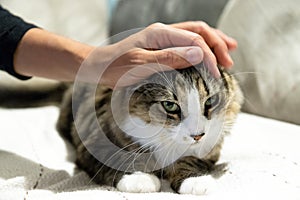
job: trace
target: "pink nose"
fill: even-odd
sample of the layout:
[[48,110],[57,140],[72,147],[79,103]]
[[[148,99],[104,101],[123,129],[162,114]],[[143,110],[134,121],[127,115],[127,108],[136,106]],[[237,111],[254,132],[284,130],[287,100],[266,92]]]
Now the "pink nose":
[[195,135],[191,135],[191,136],[195,141],[199,141],[205,134],[206,133],[202,133]]

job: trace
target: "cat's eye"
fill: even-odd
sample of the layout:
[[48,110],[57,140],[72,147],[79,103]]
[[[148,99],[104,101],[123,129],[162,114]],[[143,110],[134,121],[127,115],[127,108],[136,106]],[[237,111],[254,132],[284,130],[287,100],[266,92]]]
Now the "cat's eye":
[[210,108],[215,107],[219,102],[219,96],[220,95],[216,94],[212,96],[207,99],[205,103],[205,107]]
[[219,100],[219,96],[220,95],[216,94],[212,96],[207,99],[204,105],[205,106],[204,109],[204,117],[205,115],[207,119],[210,120],[212,116],[212,113],[215,107],[220,103]]
[[173,102],[169,101],[164,101],[161,103],[163,107],[166,111],[166,112],[174,114],[178,113],[180,110],[180,109],[179,105]]

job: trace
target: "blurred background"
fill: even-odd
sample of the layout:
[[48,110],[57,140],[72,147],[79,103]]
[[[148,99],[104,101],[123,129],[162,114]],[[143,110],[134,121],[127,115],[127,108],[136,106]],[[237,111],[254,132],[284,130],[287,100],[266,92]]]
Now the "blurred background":
[[110,42],[117,42],[109,37],[131,29],[144,27],[154,22],[171,23],[190,20],[203,20],[213,27],[217,27],[238,41],[239,47],[232,55],[235,65],[232,72],[239,81],[246,98],[243,111],[294,123],[300,124],[300,55],[300,9],[299,11],[300,0],[266,0],[262,1],[256,0],[249,1],[233,0],[105,0],[88,0],[84,1],[62,0],[28,0],[24,1],[14,0],[0,0],[1,4],[12,12],[28,21],[48,30],[74,39],[82,42],[97,46],[104,45]]
[[11,12],[21,17],[25,20],[45,29],[89,44],[98,45],[107,37],[109,8],[109,1],[103,0],[74,1],[70,0],[45,0],[41,1],[37,0],[28,0],[24,1],[12,0],[0,0],[1,5]]
[[185,20],[201,20],[205,21],[212,26],[216,26],[217,20],[228,0],[187,0],[183,1],[179,0],[93,0],[82,1],[62,0],[46,0],[42,1],[34,0],[21,1],[15,0],[1,0],[0,3],[12,12],[20,16],[26,20],[36,24],[43,28],[72,38],[84,42],[95,45],[99,45],[105,41],[108,35],[114,35],[121,32],[136,28],[144,27],[154,22],[171,23],[179,22]]

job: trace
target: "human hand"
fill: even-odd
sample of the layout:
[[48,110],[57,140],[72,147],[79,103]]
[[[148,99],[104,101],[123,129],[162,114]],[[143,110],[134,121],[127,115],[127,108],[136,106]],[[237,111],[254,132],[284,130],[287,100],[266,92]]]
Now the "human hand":
[[[199,63],[203,61],[205,66],[210,70],[215,77],[220,76],[217,66],[217,61],[226,67],[230,67],[233,63],[227,51],[237,48],[235,40],[230,38],[220,31],[212,28],[203,22],[185,22],[183,23],[168,25],[158,23],[152,24],[143,30],[115,44],[104,47],[97,48],[88,59],[84,66],[93,67],[83,73],[90,81],[92,80],[113,88],[117,85],[119,87],[127,86],[138,82],[146,78],[155,72],[176,69],[185,68]],[[99,81],[99,74],[101,78]]]
[[204,53],[204,59],[207,57],[213,61],[213,65],[215,65],[216,61],[221,65],[227,68],[231,67],[234,64],[228,52],[237,48],[237,41],[223,33],[222,31],[211,27],[203,21],[190,21],[188,22],[177,23],[171,25],[172,27],[190,31],[199,34],[196,42],[202,49]]

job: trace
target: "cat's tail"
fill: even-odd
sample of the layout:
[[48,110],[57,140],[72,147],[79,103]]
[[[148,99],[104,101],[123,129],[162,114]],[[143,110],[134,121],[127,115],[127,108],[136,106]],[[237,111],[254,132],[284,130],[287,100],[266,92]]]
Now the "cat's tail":
[[9,108],[23,108],[38,107],[52,105],[58,106],[61,102],[64,94],[68,87],[68,84],[44,79],[34,78],[31,80],[25,81],[21,81],[14,79],[16,78],[9,77],[1,72],[0,77],[0,107]]

